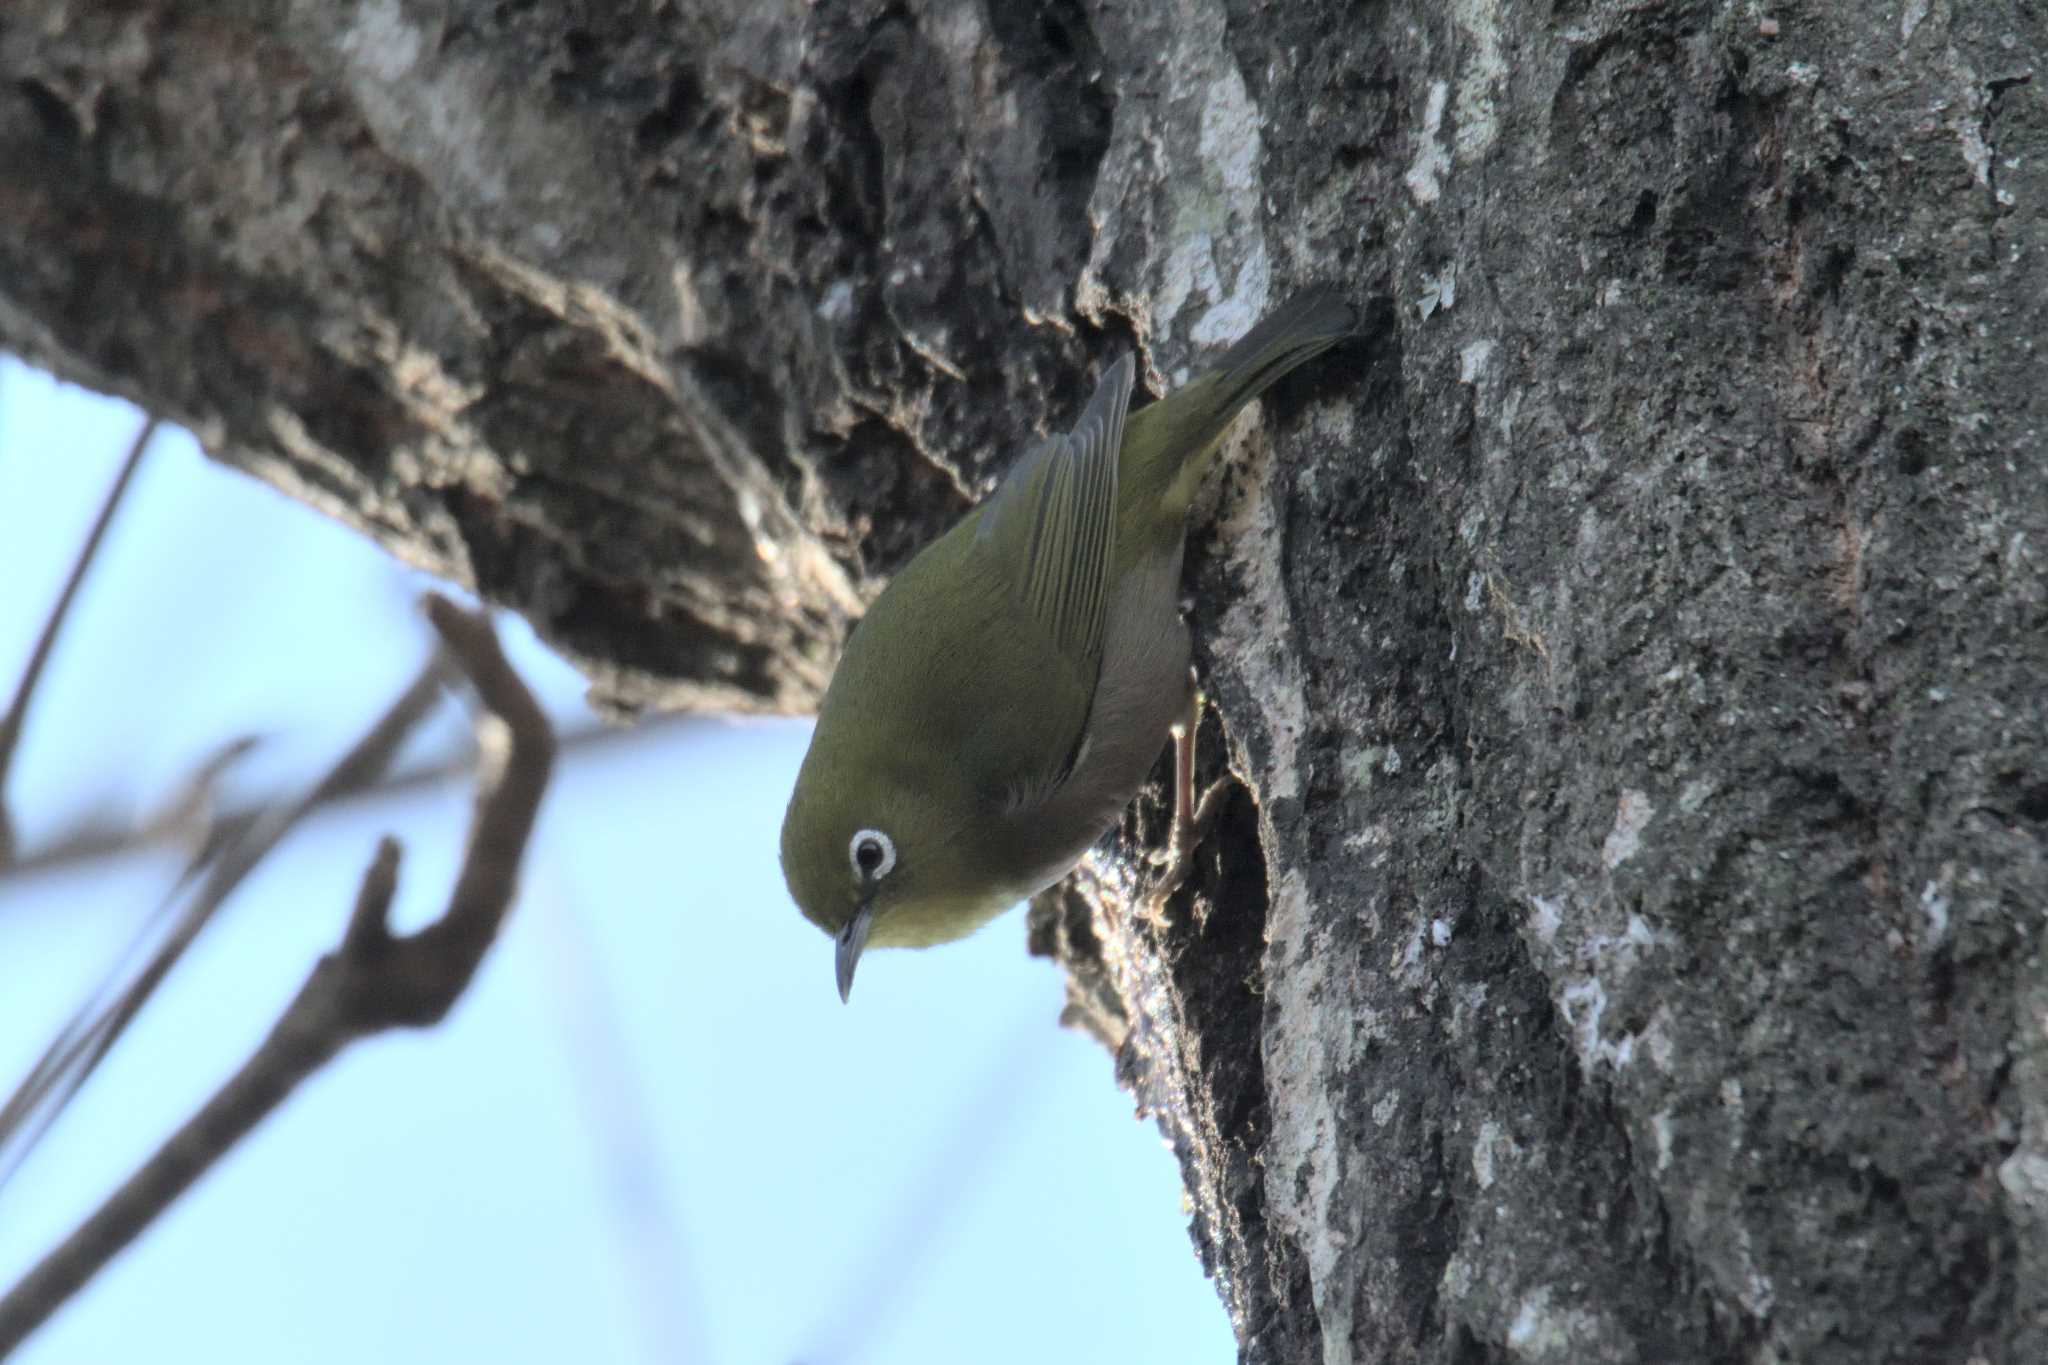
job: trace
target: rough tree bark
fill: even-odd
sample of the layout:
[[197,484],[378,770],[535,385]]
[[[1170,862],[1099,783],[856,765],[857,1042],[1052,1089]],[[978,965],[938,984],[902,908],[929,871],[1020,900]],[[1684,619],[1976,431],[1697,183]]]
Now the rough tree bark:
[[1089,365],[1135,345],[1156,391],[1301,281],[1343,284],[1371,319],[1362,342],[1269,397],[1189,566],[1201,658],[1241,781],[1192,897],[1157,927],[1123,917],[1127,857],[1036,908],[1037,942],[1068,957],[1076,1004],[1177,1143],[1196,1207],[1195,1235],[1253,1361],[2037,1361],[2048,1359],[2048,713],[2048,401],[2038,346],[2048,301],[2048,17],[2030,0],[1265,4],[1253,0],[523,3],[472,0],[12,0],[0,14],[0,345],[188,424],[211,451],[529,616],[615,703],[801,709],[817,696],[840,635],[889,570],[990,485],[1029,429],[1072,413]]

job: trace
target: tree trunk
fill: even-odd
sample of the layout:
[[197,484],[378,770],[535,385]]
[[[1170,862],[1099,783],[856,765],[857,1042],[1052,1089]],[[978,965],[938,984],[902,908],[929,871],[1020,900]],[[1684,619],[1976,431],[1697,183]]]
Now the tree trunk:
[[1089,366],[1135,346],[1157,393],[1303,282],[1346,288],[1369,320],[1362,340],[1280,386],[1253,423],[1189,559],[1198,652],[1240,790],[1189,895],[1157,926],[1126,914],[1155,801],[1086,876],[1037,907],[1038,942],[1067,956],[1076,1006],[1178,1146],[1197,1235],[1252,1361],[2048,1361],[2048,574],[2048,378],[2037,346],[2048,318],[2048,17],[2029,0],[1855,4],[1453,0],[1450,4],[672,2],[635,5],[11,0],[0,16],[0,345],[190,425],[209,450],[527,615],[616,704],[802,709],[817,698],[841,634],[887,573],[988,489],[1031,431],[1073,416]]

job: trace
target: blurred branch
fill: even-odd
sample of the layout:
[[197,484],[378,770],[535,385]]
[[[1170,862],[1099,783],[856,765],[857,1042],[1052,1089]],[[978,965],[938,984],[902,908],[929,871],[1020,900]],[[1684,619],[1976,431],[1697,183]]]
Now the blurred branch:
[[138,833],[147,840],[170,840],[189,849],[188,875],[196,872],[201,864],[209,860],[208,853],[222,846],[222,836],[233,827],[219,819],[218,785],[226,773],[261,744],[261,736],[251,734],[231,737],[200,762],[167,801],[163,802]]
[[386,836],[366,872],[341,946],[321,960],[253,1056],[149,1161],[0,1301],[0,1358],[16,1347],[308,1077],[355,1040],[392,1028],[426,1026],[441,1020],[463,992],[498,931],[515,890],[518,869],[552,768],[555,744],[546,718],[501,654],[486,616],[465,613],[442,598],[429,598],[428,615],[489,713],[479,720],[479,792],[467,853],[443,917],[411,935],[393,935],[387,917],[396,886],[400,846]]
[[543,994],[557,1010],[572,1054],[571,1067],[604,1175],[611,1229],[634,1296],[648,1361],[705,1361],[716,1355],[706,1334],[703,1286],[679,1223],[673,1187],[680,1174],[661,1159],[658,1124],[636,1067],[587,924],[575,901],[558,894],[545,897],[533,910],[550,936],[543,959],[550,976]]
[[139,942],[120,959],[125,963],[138,957],[189,888],[189,899],[143,967],[124,988],[115,986],[120,974],[85,1001],[65,1025],[0,1110],[0,1185],[5,1183],[68,1104],[178,961],[248,874],[310,811],[339,792],[365,787],[385,771],[408,736],[436,702],[452,670],[445,645],[430,658],[414,681],[362,738],[311,791],[294,802],[249,813],[245,823],[221,826],[234,833],[197,886],[183,877],[139,933]]
[[114,515],[158,425],[160,420],[150,415],[137,433],[37,640],[31,652],[10,708],[0,720],[0,868],[13,862],[14,838],[12,821],[7,812],[5,793],[11,764],[35,690],[74,599],[91,566]]
[[[51,842],[26,852],[11,865],[0,864],[0,888],[11,879],[86,863],[163,844],[183,842],[183,830],[159,821],[140,831],[131,823],[106,819],[80,824]],[[444,758],[349,785],[323,789],[316,805],[341,802],[361,796],[379,799],[433,786],[468,768],[471,759],[465,754],[452,753]],[[634,743],[672,729],[715,724],[696,712],[665,712],[637,720],[630,729],[596,720],[558,734],[557,749],[564,755],[609,745]],[[212,816],[215,827],[223,831],[243,828],[280,803],[276,797],[244,805],[224,807]]]

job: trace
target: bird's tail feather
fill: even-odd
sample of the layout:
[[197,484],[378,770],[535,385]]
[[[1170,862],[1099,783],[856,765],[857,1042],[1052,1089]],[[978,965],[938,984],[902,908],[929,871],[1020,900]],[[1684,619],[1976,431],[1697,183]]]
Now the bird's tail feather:
[[1283,375],[1351,335],[1357,326],[1354,311],[1340,295],[1329,289],[1320,287],[1304,290],[1266,316],[1229,349],[1210,370],[1223,382],[1215,401],[1224,412],[1232,415]]
[[[1258,322],[1203,375],[1154,406],[1162,410],[1152,417],[1170,431],[1161,444],[1184,453],[1177,469],[1166,474],[1163,505],[1173,511],[1184,509],[1206,472],[1217,441],[1241,409],[1285,375],[1355,333],[1358,322],[1354,310],[1337,292],[1324,287],[1313,287],[1297,294]],[[1148,414],[1133,414],[1134,423]]]

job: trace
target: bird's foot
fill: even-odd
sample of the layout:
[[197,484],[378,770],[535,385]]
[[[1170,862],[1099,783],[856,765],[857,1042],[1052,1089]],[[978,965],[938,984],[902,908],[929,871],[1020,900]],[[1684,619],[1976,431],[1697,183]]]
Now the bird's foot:
[[1228,775],[1214,780],[1197,800],[1194,793],[1195,744],[1204,698],[1190,669],[1188,713],[1173,729],[1175,765],[1174,782],[1174,816],[1166,848],[1152,854],[1149,861],[1162,871],[1141,899],[1139,915],[1156,929],[1164,926],[1166,905],[1192,872],[1195,851],[1211,829],[1222,807],[1231,780]]
[[1193,868],[1195,852],[1212,828],[1228,794],[1232,779],[1226,775],[1213,781],[1196,801],[1191,794],[1186,804],[1187,816],[1183,820],[1178,812],[1166,847],[1152,854],[1150,862],[1161,870],[1147,893],[1147,900],[1156,913],[1162,913],[1167,902],[1184,884]]

